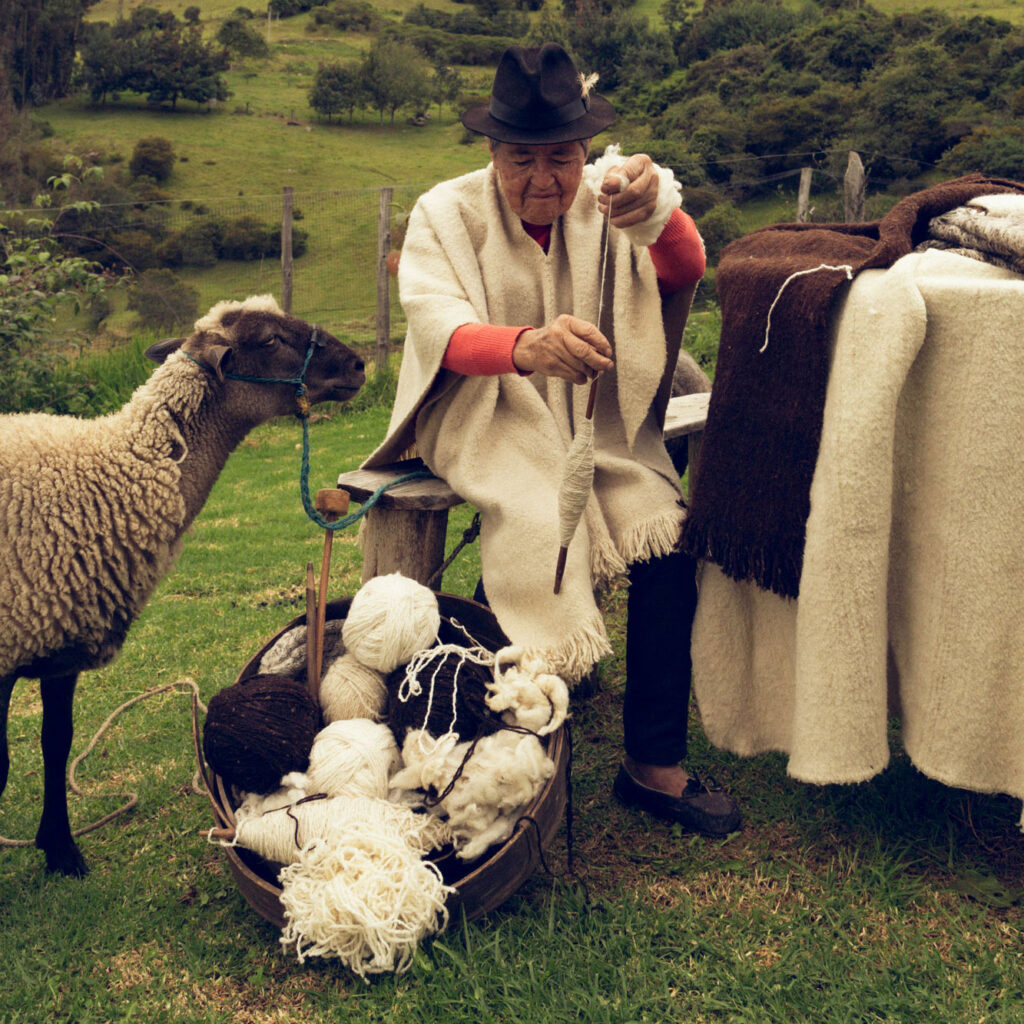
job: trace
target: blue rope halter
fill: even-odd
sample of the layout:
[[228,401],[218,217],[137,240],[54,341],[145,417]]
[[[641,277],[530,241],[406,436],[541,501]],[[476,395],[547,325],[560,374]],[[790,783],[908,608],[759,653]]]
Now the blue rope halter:
[[[310,497],[309,479],[310,469],[309,415],[310,405],[306,393],[305,377],[315,349],[318,345],[318,328],[314,326],[303,364],[297,376],[292,378],[278,378],[260,377],[229,373],[224,374],[225,379],[260,384],[287,384],[295,386],[295,395],[298,407],[297,415],[302,425],[302,449],[300,469],[300,494],[304,510],[309,518],[317,525],[326,530],[335,531],[346,528],[365,516],[378,501],[386,490],[409,480],[430,478],[433,474],[426,470],[414,471],[387,482],[379,487],[362,504],[359,510],[334,521],[327,520],[317,511]],[[189,353],[182,350],[184,355],[208,372],[209,368]]]

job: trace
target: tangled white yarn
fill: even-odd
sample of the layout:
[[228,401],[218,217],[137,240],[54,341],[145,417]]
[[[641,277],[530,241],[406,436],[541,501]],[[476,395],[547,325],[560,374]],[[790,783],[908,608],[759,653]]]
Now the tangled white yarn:
[[546,671],[543,663],[527,656],[517,647],[507,647],[497,651],[494,662],[494,680],[488,687],[489,693],[484,701],[493,712],[501,714],[504,722],[526,728],[542,736],[555,731],[563,724],[568,714],[569,697],[567,685],[561,677]]
[[386,674],[407,661],[418,651],[431,646],[437,638],[440,622],[440,614],[435,594],[423,585],[398,573],[375,577],[365,583],[353,597],[344,623],[343,636],[345,646],[362,664]]
[[285,921],[280,940],[283,945],[294,945],[299,962],[310,956],[336,957],[364,980],[371,973],[406,971],[420,940],[447,926],[448,912],[444,901],[454,889],[445,885],[437,866],[422,859],[399,835],[383,830],[370,830],[362,826],[339,843],[318,843],[306,847],[295,862],[280,872]]
[[387,797],[389,776],[401,765],[401,758],[393,733],[386,725],[367,719],[346,719],[330,723],[315,736],[306,772],[291,772],[282,779],[282,786],[299,788],[308,794],[325,793],[329,796],[357,796],[383,798]]
[[[492,845],[503,842],[512,834],[516,822],[554,772],[554,765],[536,736],[505,730],[480,738],[448,795],[428,810],[446,817],[457,856],[466,861],[474,860]],[[403,745],[402,754],[405,766],[391,778],[392,799],[402,799],[404,790],[433,790],[443,792],[464,760],[471,745],[451,734],[435,739],[423,730],[410,730]]]
[[319,696],[324,720],[329,723],[340,720],[361,718],[375,720],[382,719],[386,710],[388,693],[383,674],[363,664],[350,652],[346,653],[329,664],[321,681]]

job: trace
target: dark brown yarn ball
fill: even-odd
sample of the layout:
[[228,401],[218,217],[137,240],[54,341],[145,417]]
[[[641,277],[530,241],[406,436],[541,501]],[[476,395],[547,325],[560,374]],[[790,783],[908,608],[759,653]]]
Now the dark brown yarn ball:
[[[420,668],[416,675],[423,692],[403,703],[398,696],[407,668],[401,665],[388,676],[388,701],[387,720],[400,746],[410,729],[425,729],[434,737],[453,731],[464,741],[493,733],[503,726],[502,720],[486,706],[487,685],[493,680],[489,668],[467,660],[463,662],[456,652],[438,649],[438,655]],[[453,688],[455,692],[455,723],[451,723]],[[432,703],[430,702],[431,678],[434,678]],[[431,712],[427,718],[428,702]]]
[[228,783],[245,792],[267,793],[279,787],[282,776],[290,772],[307,770],[314,738],[321,727],[321,710],[303,685],[290,677],[278,675],[257,675],[221,690],[209,702],[203,733],[204,756],[209,766]]

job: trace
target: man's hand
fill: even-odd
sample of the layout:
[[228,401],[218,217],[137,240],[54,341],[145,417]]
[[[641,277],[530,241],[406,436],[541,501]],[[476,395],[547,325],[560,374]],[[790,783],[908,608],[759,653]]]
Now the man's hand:
[[657,204],[659,185],[659,179],[648,154],[634,154],[618,167],[608,172],[602,183],[598,201],[602,214],[606,216],[611,201],[611,223],[618,228],[628,228],[647,220],[654,211]]
[[548,376],[561,378],[576,384],[582,384],[613,366],[611,345],[597,327],[590,323],[564,313],[546,327],[524,331],[517,340],[512,353],[513,364],[522,372],[538,372]]

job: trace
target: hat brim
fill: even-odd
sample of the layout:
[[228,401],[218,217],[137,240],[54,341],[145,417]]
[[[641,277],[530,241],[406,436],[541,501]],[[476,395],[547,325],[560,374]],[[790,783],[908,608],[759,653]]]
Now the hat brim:
[[589,109],[583,116],[570,122],[547,129],[535,130],[514,126],[492,117],[488,103],[471,108],[462,115],[461,122],[466,128],[499,142],[540,145],[581,140],[591,138],[611,125],[615,119],[615,112],[610,102],[595,94],[591,94]]

